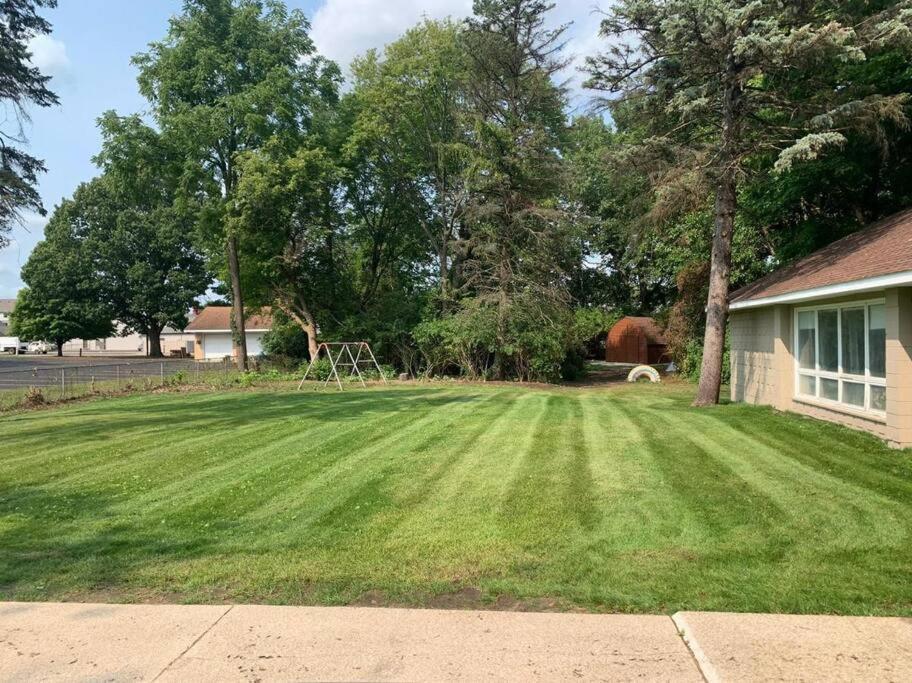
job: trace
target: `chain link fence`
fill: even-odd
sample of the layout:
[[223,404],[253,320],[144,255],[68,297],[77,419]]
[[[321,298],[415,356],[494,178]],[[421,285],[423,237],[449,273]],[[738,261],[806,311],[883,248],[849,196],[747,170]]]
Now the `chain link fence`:
[[12,407],[29,399],[49,402],[70,399],[100,393],[111,393],[136,389],[150,389],[171,383],[188,382],[198,383],[212,380],[222,375],[226,376],[236,371],[229,359],[218,361],[198,361],[191,359],[168,359],[164,360],[143,360],[105,364],[79,364],[63,362],[52,365],[32,366],[0,371],[0,409]]

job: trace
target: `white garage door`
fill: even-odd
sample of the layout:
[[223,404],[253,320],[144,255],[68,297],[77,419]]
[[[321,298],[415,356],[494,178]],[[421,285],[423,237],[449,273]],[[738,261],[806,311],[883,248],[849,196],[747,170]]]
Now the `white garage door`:
[[263,333],[249,333],[246,335],[247,343],[247,352],[250,357],[263,355],[262,344]]
[[206,334],[203,338],[203,345],[204,357],[207,359],[218,359],[232,355],[232,339],[229,332],[224,334]]

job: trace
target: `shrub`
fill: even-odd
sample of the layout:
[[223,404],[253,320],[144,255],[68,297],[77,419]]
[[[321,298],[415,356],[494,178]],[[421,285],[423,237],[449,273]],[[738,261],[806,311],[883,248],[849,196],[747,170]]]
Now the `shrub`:
[[291,320],[285,315],[277,311],[274,318],[273,328],[263,335],[262,346],[265,354],[270,357],[279,357],[298,360],[309,358],[308,343],[308,337],[298,324]]
[[27,407],[36,407],[44,405],[47,401],[42,391],[39,387],[29,387],[23,399],[22,404]]
[[[558,381],[569,349],[573,348],[572,312],[560,303],[543,300],[531,292],[518,295],[503,312],[484,299],[475,298],[462,301],[459,310],[445,317],[426,321],[415,327],[414,336],[424,359],[426,374],[457,374],[474,379],[487,379],[493,377],[498,352],[502,360],[506,378],[527,381]],[[499,340],[498,323],[501,312],[506,316],[505,337]]]

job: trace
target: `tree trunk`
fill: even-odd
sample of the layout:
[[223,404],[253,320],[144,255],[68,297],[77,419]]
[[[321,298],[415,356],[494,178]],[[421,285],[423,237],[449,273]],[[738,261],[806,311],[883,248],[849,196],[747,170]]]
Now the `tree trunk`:
[[317,327],[315,319],[304,301],[303,297],[299,295],[294,298],[297,302],[296,306],[289,303],[287,298],[276,297],[278,302],[283,302],[277,304],[284,312],[296,322],[307,335],[308,339],[308,351],[311,360],[315,359],[318,354],[319,345],[317,338]]
[[161,345],[161,329],[159,328],[151,327],[147,336],[149,347],[149,358],[162,358],[163,356]]
[[448,241],[446,235],[442,234],[438,251],[439,265],[439,273],[441,293],[441,309],[444,314],[448,309],[448,296],[449,298],[448,283],[449,274],[448,265]]
[[497,334],[497,346],[494,361],[495,379],[502,381],[506,379],[506,359],[503,351],[506,346],[507,326],[508,321],[509,293],[511,275],[509,265],[508,246],[501,245],[500,253],[498,307]]
[[59,357],[63,357],[63,347],[65,343],[65,340],[58,339],[57,341],[56,339],[57,350],[57,354],[55,354]]
[[718,187],[715,205],[715,222],[713,239],[706,323],[701,371],[695,406],[705,406],[717,404],[719,400],[722,376],[726,326],[729,306],[729,291],[733,229],[736,206],[736,183],[733,170],[725,170]]
[[238,255],[237,238],[230,234],[227,240],[227,251],[229,275],[231,281],[233,313],[232,318],[232,333],[237,345],[237,368],[245,373],[248,367],[247,360],[246,331],[245,326],[243,302],[240,279],[240,271]]

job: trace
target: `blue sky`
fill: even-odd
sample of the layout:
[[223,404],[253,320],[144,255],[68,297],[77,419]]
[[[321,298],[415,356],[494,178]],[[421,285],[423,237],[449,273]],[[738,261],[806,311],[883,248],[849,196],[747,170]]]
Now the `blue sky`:
[[[169,17],[180,11],[182,0],[59,0],[59,7],[46,13],[53,25],[52,36],[38,38],[32,45],[33,61],[53,78],[52,87],[61,99],[60,107],[31,110],[32,121],[26,128],[31,153],[45,161],[49,170],[41,179],[39,189],[48,212],[82,182],[92,178],[98,172],[91,161],[101,142],[94,121],[110,108],[122,114],[144,111],[147,105],[136,89],[136,72],[129,59],[143,50],[149,42],[164,37]],[[313,37],[319,51],[346,67],[353,57],[372,47],[381,48],[424,17],[465,16],[470,12],[471,0],[285,0],[289,6],[302,9],[311,19]],[[36,215],[27,217],[24,225],[13,229],[11,245],[0,252],[0,298],[14,297],[22,284],[18,273],[36,243],[40,240],[46,219]],[[569,52],[580,59],[598,49],[598,15],[595,11],[597,0],[558,0],[553,16],[554,22],[571,22]],[[580,78],[572,68],[566,75],[578,85]],[[578,106],[584,106],[583,97],[577,97]]]

